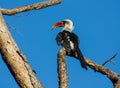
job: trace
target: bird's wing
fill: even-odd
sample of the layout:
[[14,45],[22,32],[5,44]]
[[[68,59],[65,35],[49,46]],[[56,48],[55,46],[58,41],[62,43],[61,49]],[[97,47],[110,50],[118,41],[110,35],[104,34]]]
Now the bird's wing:
[[64,41],[62,45],[67,51],[70,51],[71,49],[71,45],[70,42],[71,44],[70,40],[71,42],[70,37],[70,33],[68,32],[63,32],[63,39]]
[[63,35],[62,32],[59,32],[57,36],[56,37],[56,41],[58,45],[61,45],[63,42],[63,37],[62,39]]
[[74,44],[75,42],[78,46],[80,42],[80,41],[77,35],[73,33],[72,33],[70,37]]
[[58,45],[62,45],[66,50],[70,50],[71,47],[70,46],[69,42],[70,38],[68,33],[64,32],[59,32],[56,38],[56,41]]

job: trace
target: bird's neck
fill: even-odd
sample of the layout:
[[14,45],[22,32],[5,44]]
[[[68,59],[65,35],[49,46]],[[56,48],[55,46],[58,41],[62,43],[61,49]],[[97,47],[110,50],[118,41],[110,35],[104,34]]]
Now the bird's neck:
[[64,29],[63,27],[62,31],[72,32],[73,31],[68,28]]

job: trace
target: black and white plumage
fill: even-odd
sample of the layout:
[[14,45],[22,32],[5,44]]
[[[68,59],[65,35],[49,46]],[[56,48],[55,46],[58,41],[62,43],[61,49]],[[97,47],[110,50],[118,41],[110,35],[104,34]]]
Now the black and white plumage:
[[64,20],[60,22],[57,22],[54,26],[53,24],[53,29],[57,28],[58,27],[63,27],[63,28],[62,32],[59,32],[56,38],[56,40],[57,44],[63,46],[65,48],[67,55],[77,58],[80,62],[82,67],[86,69],[87,69],[87,66],[85,60],[81,51],[79,48],[79,42],[80,44],[78,36],[76,34],[72,33],[72,31],[74,28],[73,22],[71,20],[67,19]]

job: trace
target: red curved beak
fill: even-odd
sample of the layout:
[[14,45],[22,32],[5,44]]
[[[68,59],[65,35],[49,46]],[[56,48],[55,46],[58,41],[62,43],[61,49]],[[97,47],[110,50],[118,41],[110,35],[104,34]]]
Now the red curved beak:
[[52,26],[52,30],[56,29],[54,28],[63,27],[64,26],[63,22],[58,22]]

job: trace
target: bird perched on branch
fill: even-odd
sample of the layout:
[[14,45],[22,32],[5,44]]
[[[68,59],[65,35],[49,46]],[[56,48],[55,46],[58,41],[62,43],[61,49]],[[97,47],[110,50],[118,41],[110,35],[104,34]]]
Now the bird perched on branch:
[[55,23],[52,28],[53,29],[60,27],[62,27],[62,32],[59,32],[56,38],[56,41],[58,45],[60,45],[65,48],[66,52],[67,55],[70,56],[74,57],[80,61],[82,67],[87,70],[87,66],[85,60],[81,51],[79,48],[79,39],[77,35],[72,32],[73,28],[74,30],[74,25],[72,21],[69,19],[65,19],[65,20]]

